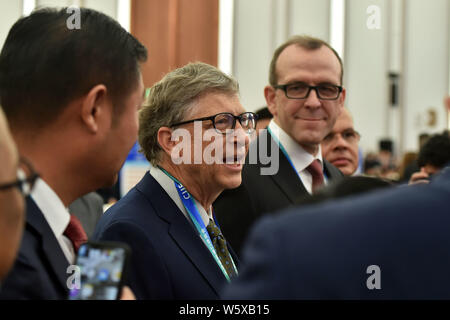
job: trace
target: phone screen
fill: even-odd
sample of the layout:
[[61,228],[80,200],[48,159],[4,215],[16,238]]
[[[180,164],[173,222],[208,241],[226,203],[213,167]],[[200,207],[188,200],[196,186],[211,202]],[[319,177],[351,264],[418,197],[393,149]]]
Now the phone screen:
[[79,248],[76,265],[80,268],[81,276],[79,288],[74,288],[70,290],[69,297],[70,300],[116,300],[119,296],[123,280],[123,274],[128,255],[129,249],[122,245],[116,246],[112,244],[90,243],[86,243]]

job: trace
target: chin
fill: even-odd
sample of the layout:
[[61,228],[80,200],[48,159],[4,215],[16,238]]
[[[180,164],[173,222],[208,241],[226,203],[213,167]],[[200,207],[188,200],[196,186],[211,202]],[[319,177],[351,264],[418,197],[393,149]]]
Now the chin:
[[351,176],[355,170],[352,170],[352,168],[346,167],[338,167],[339,170],[346,176]]
[[240,174],[239,177],[231,177],[225,181],[224,182],[222,185],[223,185],[224,189],[234,189],[240,186],[242,182],[242,179]]

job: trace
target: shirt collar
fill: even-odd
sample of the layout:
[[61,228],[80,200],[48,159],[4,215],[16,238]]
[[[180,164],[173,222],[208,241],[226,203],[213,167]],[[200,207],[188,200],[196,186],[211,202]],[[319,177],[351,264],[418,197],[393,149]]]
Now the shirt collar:
[[271,131],[276,137],[287,153],[295,168],[298,173],[306,169],[315,159],[319,160],[321,164],[323,170],[323,161],[321,151],[321,146],[319,143],[319,148],[315,157],[309,153],[297,142],[288,134],[281,128],[276,124],[274,120],[271,120],[269,127]]
[[38,178],[31,194],[32,198],[38,207],[41,211],[57,239],[62,236],[70,221],[70,214],[59,197],[58,196],[45,181],[40,178]]
[[[190,221],[189,216],[180,198],[177,190],[175,186],[174,181],[163,172],[160,168],[151,166],[150,173],[175,203],[177,206]],[[213,209],[209,208],[208,212],[204,209],[200,203],[191,195],[194,200],[195,204],[199,211],[200,216],[206,227],[209,223],[209,219],[212,218],[212,210]]]

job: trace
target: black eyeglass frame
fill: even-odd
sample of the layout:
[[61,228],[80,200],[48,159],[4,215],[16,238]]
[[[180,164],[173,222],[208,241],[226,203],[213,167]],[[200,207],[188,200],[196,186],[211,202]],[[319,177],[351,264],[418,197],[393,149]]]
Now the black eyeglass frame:
[[236,116],[231,113],[227,112],[223,112],[212,116],[194,119],[170,125],[170,127],[174,127],[190,123],[197,121],[204,121],[208,120],[212,121],[213,126],[216,131],[222,134],[226,134],[226,132],[222,132],[222,131],[216,128],[215,119],[216,117],[224,114],[231,115],[233,118],[233,123],[231,128],[229,129],[234,130],[236,125],[236,121],[239,120],[239,122],[243,127],[242,122],[243,115],[248,114],[252,114],[254,118],[255,122],[255,128],[252,129],[255,130],[257,124],[258,116],[256,113],[250,112],[245,112],[241,114]]
[[[0,191],[12,189],[17,187],[22,194],[24,196],[28,196],[32,189],[36,181],[39,177],[40,176],[35,170],[31,163],[29,161],[22,157],[19,158],[19,163],[25,164],[25,165],[30,172],[31,173],[29,177],[23,178],[19,178],[15,181],[3,184],[0,185]],[[30,184],[30,188],[29,188],[28,192],[25,192],[24,184],[26,183]]]
[[289,99],[307,99],[311,91],[311,90],[315,90],[318,99],[323,100],[330,100],[330,101],[338,99],[343,90],[343,87],[341,86],[330,84],[325,85],[327,86],[329,86],[334,87],[338,89],[338,93],[336,98],[325,98],[321,97],[318,88],[326,86],[324,85],[313,86],[307,85],[309,84],[305,84],[303,85],[308,86],[308,90],[305,96],[301,98],[288,96],[287,87],[298,84],[301,84],[299,83],[288,83],[290,84],[277,85],[273,86],[273,88],[282,90],[285,92],[285,96]]

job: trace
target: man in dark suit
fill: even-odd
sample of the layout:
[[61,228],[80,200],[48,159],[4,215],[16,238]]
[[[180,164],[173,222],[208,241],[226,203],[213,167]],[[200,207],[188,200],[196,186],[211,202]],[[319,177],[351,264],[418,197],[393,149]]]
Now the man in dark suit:
[[275,217],[266,218],[255,226],[245,247],[241,274],[224,293],[224,299],[450,299],[450,276],[448,271],[450,267],[450,167],[429,184],[398,188],[320,205],[289,210]]
[[238,99],[238,85],[236,81],[212,66],[202,63],[192,63],[171,72],[151,88],[149,98],[140,111],[139,142],[146,157],[152,164],[151,169],[132,190],[105,213],[98,224],[94,237],[101,240],[126,242],[133,250],[129,271],[127,275],[128,283],[138,299],[218,299],[221,288],[237,274],[238,260],[217,225],[211,207],[212,203],[224,189],[237,187],[241,182],[242,163],[248,150],[249,138],[248,134],[256,129],[256,115],[245,111]]
[[[450,267],[450,163],[430,183],[407,187],[400,187],[366,195],[320,205],[291,209],[275,217],[266,218],[255,226],[245,247],[243,266],[240,276],[226,289],[223,297],[227,299],[450,299],[450,276],[448,271]],[[450,112],[450,97],[444,100]]]
[[137,111],[142,102],[144,90],[139,66],[146,58],[146,49],[114,20],[101,13],[87,9],[80,9],[77,13],[82,24],[80,29],[71,30],[66,23],[71,16],[66,9],[40,9],[18,20],[10,30],[0,56],[0,100],[10,124],[20,154],[31,161],[40,175],[30,196],[27,200],[26,225],[18,257],[0,292],[0,299],[66,299],[68,292],[68,266],[74,263],[77,249],[87,238],[78,220],[69,214],[67,206],[82,195],[102,187],[113,185],[117,178],[117,174],[131,148],[136,141],[138,128]]
[[320,143],[332,129],[343,107],[346,91],[342,86],[342,62],[337,53],[325,42],[319,39],[302,36],[296,36],[281,45],[275,52],[270,66],[269,85],[265,87],[264,92],[268,107],[273,116],[267,130],[260,133],[257,139],[252,143],[243,171],[243,183],[238,189],[225,191],[214,203],[214,208],[223,231],[227,234],[231,244],[239,254],[250,227],[255,220],[267,213],[296,204],[308,194],[312,194],[316,186],[343,177],[341,172],[322,158]]

